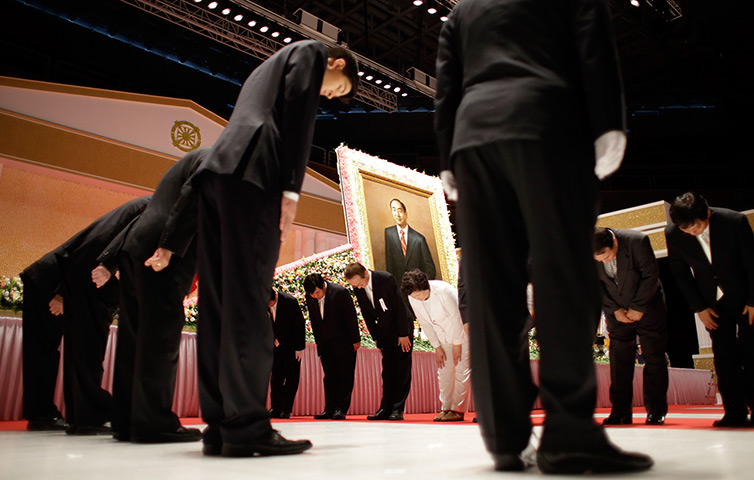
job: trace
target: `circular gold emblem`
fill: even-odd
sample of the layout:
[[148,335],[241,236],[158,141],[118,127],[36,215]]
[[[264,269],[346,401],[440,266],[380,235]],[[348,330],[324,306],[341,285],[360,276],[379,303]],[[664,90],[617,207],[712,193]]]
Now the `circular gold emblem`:
[[171,132],[171,137],[173,145],[180,150],[184,152],[189,152],[201,146],[201,137],[199,128],[187,121],[176,121],[173,126]]

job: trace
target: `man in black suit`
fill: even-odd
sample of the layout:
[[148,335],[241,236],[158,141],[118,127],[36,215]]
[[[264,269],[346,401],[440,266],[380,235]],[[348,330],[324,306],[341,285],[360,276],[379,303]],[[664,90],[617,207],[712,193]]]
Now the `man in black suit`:
[[325,407],[323,412],[314,416],[315,419],[345,420],[350,405],[353,386],[357,351],[360,346],[360,336],[356,311],[349,291],[342,286],[331,282],[326,282],[320,274],[310,274],[305,277],[303,284],[307,296],[306,303],[313,332],[324,373]]
[[408,215],[405,205],[398,198],[390,200],[391,211],[396,224],[385,229],[385,249],[386,269],[396,279],[401,279],[405,272],[417,268],[423,271],[430,279],[435,279],[436,269],[425,237],[408,225]]
[[382,377],[383,393],[379,409],[375,414],[367,416],[367,420],[402,420],[406,400],[410,392],[413,338],[413,325],[404,303],[403,298],[393,275],[385,271],[370,271],[359,263],[351,263],[345,269],[345,279],[353,288],[366,324],[370,333],[382,355]]
[[603,292],[602,308],[606,316],[610,342],[609,352],[611,372],[610,394],[612,405],[610,416],[603,421],[604,425],[632,424],[633,380],[637,347],[636,340],[638,334],[645,365],[643,370],[644,404],[647,412],[646,425],[662,425],[667,411],[668,370],[665,353],[667,345],[667,312],[657,262],[648,237],[641,233],[630,230],[616,230],[598,227],[595,231],[593,248],[594,257],[598,263],[598,273]]
[[754,315],[754,236],[747,218],[738,212],[722,208],[710,208],[703,196],[688,191],[674,200],[669,211],[672,222],[665,230],[670,268],[679,287],[691,308],[695,312],[710,334],[719,389],[725,410],[724,417],[712,424],[717,427],[747,427],[752,425],[747,417],[750,410],[754,409]]
[[439,39],[435,126],[438,139],[441,174],[450,200],[457,198],[459,235],[463,242],[469,308],[474,396],[483,437],[498,470],[517,470],[526,466],[518,454],[526,447],[531,431],[530,410],[537,393],[531,379],[527,346],[522,333],[526,320],[527,259],[531,256],[538,338],[541,347],[540,394],[547,414],[536,461],[543,472],[553,473],[642,470],[653,464],[647,456],[624,453],[608,442],[603,428],[592,420],[596,394],[596,376],[592,356],[592,342],[599,318],[600,290],[590,246],[596,213],[597,175],[602,178],[619,167],[625,145],[623,101],[609,8],[606,0],[465,0],[458,3],[443,26]]
[[[116,255],[120,276],[120,310],[113,384],[114,413],[112,425],[114,436],[117,440],[145,443],[199,441],[202,433],[197,429],[182,427],[178,418],[172,410],[182,329],[185,321],[183,300],[190,290],[196,269],[196,254],[195,239],[197,211],[195,201],[183,209],[184,216],[176,227],[185,232],[171,236],[173,240],[181,239],[182,243],[168,245],[174,253],[168,267],[158,272],[152,269],[150,256],[158,244],[170,212],[180,195],[182,187],[209,153],[210,149],[206,147],[194,150],[186,155],[169,169],[160,181],[147,208],[125,233],[121,248],[111,244],[100,257],[99,262],[106,262]],[[100,284],[109,277],[109,271],[101,265],[92,273],[96,283]]]
[[[28,420],[27,431],[65,430],[68,426],[53,400],[58,374],[60,358],[59,350],[64,330],[63,298],[59,293],[61,286],[61,275],[56,259],[56,250],[48,253],[22,271],[20,275],[24,288],[22,355],[23,365],[23,418]],[[70,372],[63,373],[65,404],[73,403],[70,397]],[[64,368],[70,368],[69,362],[64,362]]]
[[66,433],[78,435],[111,434],[110,426],[104,425],[112,419],[112,397],[101,385],[103,373],[103,363],[112,318],[110,309],[118,305],[118,281],[111,279],[98,289],[91,281],[91,272],[99,264],[97,257],[148,206],[151,196],[144,196],[126,203],[96,220],[68,240],[55,253],[62,276],[62,292],[66,317],[64,350],[65,360],[71,362],[72,376],[72,403],[66,405],[66,415],[69,425]]
[[268,306],[270,315],[274,325],[275,344],[270,387],[271,408],[270,412],[271,418],[290,418],[299,384],[301,362],[303,358],[305,347],[305,320],[297,299],[290,294],[272,289]]
[[[176,204],[174,215],[179,215],[183,199],[194,194],[198,195],[198,266],[202,300],[199,305],[198,351],[200,408],[208,426],[204,433],[204,453],[209,455],[242,456],[301,453],[311,447],[309,440],[289,441],[272,429],[266,403],[273,356],[274,333],[267,312],[269,293],[281,242],[286,236],[293,221],[310,151],[319,97],[347,99],[355,95],[358,85],[358,65],[354,56],[342,48],[328,48],[317,41],[300,41],[284,47],[252,72],[242,88],[228,124],[216,142],[208,158],[184,187],[185,192]],[[169,262],[170,249],[159,248],[152,262],[163,266]],[[173,222],[169,219],[160,247],[169,245]]]

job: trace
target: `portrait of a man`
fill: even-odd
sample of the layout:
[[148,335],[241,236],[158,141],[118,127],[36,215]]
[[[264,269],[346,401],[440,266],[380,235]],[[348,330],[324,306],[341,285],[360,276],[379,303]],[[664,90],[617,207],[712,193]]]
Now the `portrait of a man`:
[[399,198],[393,198],[389,204],[394,224],[386,228],[384,233],[386,270],[392,274],[396,279],[402,278],[404,272],[417,268],[424,272],[429,279],[436,279],[436,268],[425,236],[408,225],[408,212],[404,203]]

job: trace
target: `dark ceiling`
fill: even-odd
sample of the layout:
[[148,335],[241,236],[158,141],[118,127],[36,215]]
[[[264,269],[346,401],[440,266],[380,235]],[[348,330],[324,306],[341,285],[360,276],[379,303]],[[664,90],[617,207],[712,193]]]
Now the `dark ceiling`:
[[[752,2],[745,0],[669,0],[680,7],[681,17],[674,19],[667,0],[641,0],[638,8],[623,0],[610,0],[627,100],[629,147],[622,170],[602,184],[602,211],[610,211],[660,199],[671,200],[674,195],[693,188],[703,193],[716,205],[740,209],[754,208],[754,165],[749,140],[754,124],[750,118],[754,105],[751,32]],[[260,61],[250,55],[173,24],[120,0],[0,0],[0,75],[190,99],[224,117],[228,118],[242,82]],[[360,54],[402,75],[413,66],[432,76],[443,7],[451,2],[439,1],[439,12],[431,15],[410,0],[258,0],[256,4],[298,24],[294,14],[300,8],[341,29],[340,40]],[[399,111],[388,114],[358,102],[348,107],[323,100],[316,132],[312,166],[335,178],[332,154],[326,153],[342,142],[383,158],[431,173],[437,173],[430,97],[412,91],[407,97],[399,97]],[[238,7],[229,0],[219,1],[220,6]]]

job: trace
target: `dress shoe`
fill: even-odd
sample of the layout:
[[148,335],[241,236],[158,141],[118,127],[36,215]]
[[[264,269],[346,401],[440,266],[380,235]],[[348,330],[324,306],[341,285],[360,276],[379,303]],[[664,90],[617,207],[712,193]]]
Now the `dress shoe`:
[[55,417],[39,417],[28,421],[27,427],[27,431],[59,431],[67,429],[68,425],[62,417],[57,416]]
[[453,411],[451,410],[452,411],[447,411],[444,417],[443,418],[437,421],[445,422],[462,421],[464,420],[464,413],[462,412]]
[[122,442],[126,442],[131,440],[130,432],[123,432],[113,431],[113,432],[112,436],[114,440]]
[[208,425],[202,433],[202,440],[203,444],[202,453],[208,456],[217,456],[221,455],[223,443],[219,428]]
[[280,411],[278,417],[276,418],[285,419],[289,419],[291,415],[291,413],[286,411]]
[[375,421],[378,420],[387,420],[390,418],[391,414],[387,410],[383,409],[379,409],[375,414],[369,415],[367,416],[367,420]]
[[449,411],[443,410],[441,412],[436,415],[433,419],[433,421],[439,422],[437,421],[442,421]]
[[238,444],[223,443],[222,448],[222,455],[228,457],[247,457],[257,455],[285,455],[301,453],[311,448],[313,444],[308,440],[303,440],[291,441],[286,439],[275,430],[271,430],[270,432],[255,440],[246,443]]
[[588,472],[603,473],[635,472],[649,469],[653,464],[651,457],[639,453],[625,452],[610,444],[608,444],[601,448],[587,451],[569,451],[559,452],[537,451],[537,464],[542,473],[579,474]]
[[603,425],[628,425],[632,424],[632,417],[627,417],[613,416],[611,415],[603,420]]
[[346,420],[346,414],[344,411],[340,410],[335,410],[330,418],[333,420]]
[[496,471],[521,471],[525,469],[525,465],[519,455],[511,454],[493,454],[493,457]]
[[70,424],[66,429],[66,434],[71,435],[83,436],[104,435],[111,435],[112,431],[109,422],[102,425],[84,425]]
[[713,422],[713,427],[732,428],[750,428],[754,425],[746,418],[740,419],[736,419],[730,418],[726,415],[721,419]]
[[323,419],[332,419],[333,413],[334,412],[323,411],[325,412],[323,412],[319,414],[315,414],[312,418],[320,420]]
[[393,410],[390,415],[389,414],[388,420],[393,421],[404,421],[403,412],[399,410]]
[[663,415],[652,414],[648,414],[645,423],[648,425],[663,425],[665,421],[665,416]]
[[186,428],[181,426],[176,429],[171,431],[144,433],[137,434],[133,433],[131,436],[131,441],[135,443],[169,443],[192,442],[202,440],[202,434],[200,430],[195,428]]

